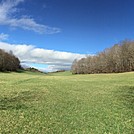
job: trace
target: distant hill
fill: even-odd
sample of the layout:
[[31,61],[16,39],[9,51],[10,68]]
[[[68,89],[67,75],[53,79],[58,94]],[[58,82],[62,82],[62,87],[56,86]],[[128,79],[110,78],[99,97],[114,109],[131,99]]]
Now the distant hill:
[[26,71],[33,72],[45,73],[35,68],[31,67],[28,68],[23,69]]

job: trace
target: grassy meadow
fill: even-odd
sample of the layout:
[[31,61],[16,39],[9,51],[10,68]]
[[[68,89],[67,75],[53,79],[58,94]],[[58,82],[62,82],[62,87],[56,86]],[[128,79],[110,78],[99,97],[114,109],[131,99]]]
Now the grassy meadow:
[[111,74],[102,74],[80,75],[73,75],[72,76],[70,72],[66,72],[55,74],[52,73],[47,75],[45,74],[31,73],[24,72],[22,73],[0,73],[0,134],[133,134],[134,130],[134,72],[129,73]]

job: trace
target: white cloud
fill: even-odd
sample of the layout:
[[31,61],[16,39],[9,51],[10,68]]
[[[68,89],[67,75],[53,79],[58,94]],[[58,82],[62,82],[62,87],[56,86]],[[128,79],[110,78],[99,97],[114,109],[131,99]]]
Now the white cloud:
[[15,17],[14,18],[14,13],[15,13],[19,10],[16,8],[19,3],[20,5],[20,2],[24,2],[24,0],[5,0],[5,1],[3,0],[0,4],[0,25],[7,25],[11,27],[17,28],[17,27],[27,30],[29,30],[40,33],[49,34],[59,33],[61,30],[59,28],[51,27],[41,24],[38,24],[34,19],[29,17],[25,15],[24,16],[19,18]]
[[3,40],[7,40],[9,36],[10,35],[2,33],[1,32],[0,37],[1,42]]
[[[41,71],[46,72],[55,72],[59,70],[70,70],[70,66],[65,67],[61,65],[62,66],[50,65],[48,67],[44,68],[37,68]],[[34,66],[33,65],[33,67],[34,67]]]
[[[3,42],[0,42],[0,48],[6,50],[4,51],[8,51],[12,50],[14,54],[18,57],[23,64],[30,63],[46,64],[49,65],[46,69],[49,71],[54,71],[62,69],[66,69],[66,70],[70,69],[71,65],[74,60],[75,59],[79,59],[85,57],[85,55],[83,54],[79,54],[75,53],[65,52],[50,50],[40,48],[36,48],[36,47],[32,45],[22,44],[11,44]],[[40,69],[44,70],[41,68],[40,68]],[[45,71],[45,68],[44,69]]]

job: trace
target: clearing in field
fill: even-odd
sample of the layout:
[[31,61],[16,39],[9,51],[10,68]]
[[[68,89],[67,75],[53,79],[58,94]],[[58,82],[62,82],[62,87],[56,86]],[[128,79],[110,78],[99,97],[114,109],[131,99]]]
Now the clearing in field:
[[134,109],[134,73],[110,74],[88,75],[72,75],[68,73],[62,74],[52,74],[48,75],[29,73],[0,73],[0,133],[3,134],[17,134],[15,133],[22,134],[132,134],[134,131],[134,119],[133,115]]

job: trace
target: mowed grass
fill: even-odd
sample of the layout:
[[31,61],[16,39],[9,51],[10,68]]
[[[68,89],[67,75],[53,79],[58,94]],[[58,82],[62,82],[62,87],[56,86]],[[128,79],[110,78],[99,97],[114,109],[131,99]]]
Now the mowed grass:
[[0,134],[133,134],[134,132],[134,73],[111,74],[71,75],[68,71],[68,75],[64,76],[64,75],[50,76],[39,74],[35,75],[31,73],[0,73]]

